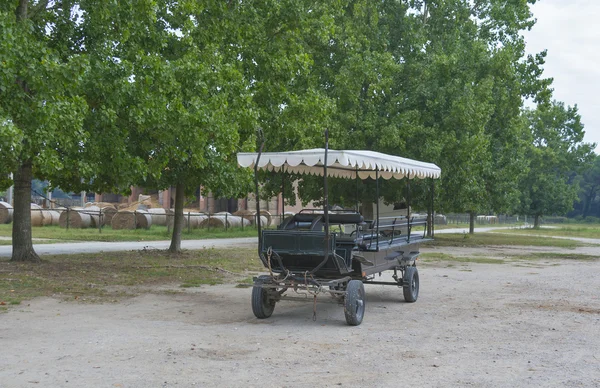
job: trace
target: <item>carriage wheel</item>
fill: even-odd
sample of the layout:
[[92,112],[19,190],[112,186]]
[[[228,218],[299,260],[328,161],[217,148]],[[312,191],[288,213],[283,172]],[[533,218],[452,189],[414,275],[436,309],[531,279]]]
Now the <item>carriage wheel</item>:
[[365,310],[365,292],[363,283],[359,280],[351,280],[347,286],[344,307],[345,316],[348,324],[354,326],[360,325],[363,319]]
[[255,281],[254,286],[252,292],[252,309],[255,316],[260,319],[264,319],[270,317],[274,310],[276,302],[270,298],[267,289],[263,288],[261,285],[269,282],[269,279],[261,276]]
[[417,300],[419,291],[419,277],[418,272],[416,267],[412,266],[405,269],[403,288],[403,292],[405,301],[411,303],[415,302]]

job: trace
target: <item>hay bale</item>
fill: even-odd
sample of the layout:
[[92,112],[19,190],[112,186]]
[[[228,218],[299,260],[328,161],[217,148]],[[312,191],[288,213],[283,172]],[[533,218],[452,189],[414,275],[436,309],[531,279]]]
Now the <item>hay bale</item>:
[[[183,212],[183,220],[184,218],[183,224],[184,228],[188,228],[195,229],[201,228],[201,223],[208,217],[204,213],[194,212]],[[167,212],[167,226],[169,230],[173,229],[175,216],[173,208]]]
[[42,208],[41,207],[37,205],[32,203],[30,207],[31,211],[31,226],[34,227],[39,227],[43,226],[43,221],[44,217]]
[[152,209],[148,209],[148,212],[151,216],[152,220],[152,224],[155,225],[166,226],[167,224],[167,213],[165,209],[161,208],[150,208]]
[[114,206],[112,207],[107,207],[102,209],[102,214],[104,225],[111,225],[111,222],[113,217],[117,212],[116,208]]
[[255,211],[247,210],[239,210],[233,213],[234,216],[239,216],[246,219],[252,223],[253,223],[255,218],[254,217]]
[[67,209],[60,214],[59,221],[59,227],[66,228],[68,223],[69,228],[87,228],[91,226],[92,222],[92,217],[88,214],[82,211],[84,209],[80,207],[72,207],[74,208]]
[[272,217],[271,213],[265,210],[261,210],[260,213],[260,215],[266,217],[267,219],[267,226],[270,226],[272,222]]
[[241,227],[243,222],[243,226],[249,226],[251,222],[246,219],[239,216],[232,216],[217,215],[215,214],[208,217],[201,222],[200,227],[203,228],[213,227],[218,228],[225,228],[227,225],[227,228],[234,227]]
[[138,229],[149,229],[152,224],[152,218],[150,214],[146,211],[142,210],[130,211],[132,210],[124,210],[116,212],[112,218],[111,223],[111,227],[116,230],[129,229],[129,230]]
[[59,224],[60,212],[55,210],[49,210],[44,213],[44,225],[54,226],[58,226]]
[[13,208],[10,204],[6,202],[0,201],[0,224],[7,224],[12,222],[13,214]]
[[95,205],[91,205],[84,208],[81,212],[85,213],[90,215],[91,219],[91,225],[89,225],[93,228],[96,228],[105,224],[105,220],[101,216],[101,209]]
[[[249,221],[251,225],[255,225],[257,219],[255,211],[247,210],[238,210],[232,215],[241,217]],[[271,214],[265,210],[261,210],[260,220],[261,226],[266,227],[271,225],[273,219]],[[216,213],[219,214],[221,213]]]
[[264,227],[262,228],[269,226],[268,218],[266,216],[262,215],[260,217],[261,227]]
[[114,204],[106,202],[98,202],[90,203],[88,202],[85,206],[85,208],[87,208],[91,206],[96,206],[102,209],[111,208],[116,209]]

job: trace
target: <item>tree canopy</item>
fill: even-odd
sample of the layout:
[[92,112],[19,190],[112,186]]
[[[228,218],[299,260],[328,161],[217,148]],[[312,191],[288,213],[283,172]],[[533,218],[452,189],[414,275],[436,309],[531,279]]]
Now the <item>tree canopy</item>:
[[[259,128],[267,139],[266,150],[289,150],[322,146],[324,128],[330,131],[330,147],[341,149],[367,149],[433,162],[444,171],[436,194],[437,209],[446,212],[520,212],[537,216],[567,212],[576,194],[572,172],[591,154],[591,146],[583,143],[583,126],[576,109],[552,101],[551,79],[543,78],[544,52],[526,57],[522,32],[535,24],[529,7],[536,1],[465,0],[345,0],[334,2],[307,0],[246,0],[237,2],[214,0],[126,0],[101,4],[88,0],[10,0],[0,4],[0,168],[15,175],[15,220],[13,232],[13,260],[38,260],[30,242],[29,197],[32,177],[47,180],[66,190],[127,192],[132,184],[155,188],[176,187],[176,219],[171,250],[179,250],[183,196],[200,186],[220,197],[239,197],[250,190],[250,173],[236,167],[235,152],[255,149]],[[374,198],[374,183],[357,187],[354,182],[337,182],[331,188],[330,201],[349,206],[354,204],[357,196],[367,206]],[[301,201],[323,198],[322,182],[312,176],[298,179]],[[385,181],[381,186],[382,199],[389,203],[405,201],[406,182]],[[281,177],[265,174],[263,190],[269,196],[281,191]],[[423,207],[430,186],[416,181],[414,205]],[[12,184],[7,174],[0,175],[0,187]],[[524,109],[526,99],[537,105],[536,109]],[[292,191],[291,178],[284,189]]]

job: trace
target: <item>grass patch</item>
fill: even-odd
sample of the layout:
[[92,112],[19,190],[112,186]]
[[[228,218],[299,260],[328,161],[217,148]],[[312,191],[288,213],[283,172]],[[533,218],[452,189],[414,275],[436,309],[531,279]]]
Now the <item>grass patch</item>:
[[578,261],[596,261],[600,260],[600,256],[595,256],[583,254],[559,253],[554,253],[537,252],[533,253],[530,253],[523,255],[514,256],[513,259],[519,261],[549,260],[555,260]]
[[493,233],[525,234],[543,236],[571,237],[592,238],[600,239],[600,225],[580,224],[558,224],[556,225],[543,225],[546,226],[552,226],[552,228],[545,228],[543,227],[539,229],[530,228],[526,228],[498,230]]
[[470,247],[480,247],[494,245],[531,246],[559,247],[572,249],[577,247],[587,245],[577,241],[547,237],[512,235],[500,233],[476,233],[472,235],[466,234],[435,234],[435,240],[427,243],[430,246]]
[[420,256],[421,259],[428,262],[443,262],[466,263],[493,264],[503,264],[506,262],[502,259],[496,259],[481,257],[458,257],[453,255],[442,253],[433,252],[431,253],[421,253]]
[[[134,230],[114,230],[108,226],[102,228],[101,232],[97,229],[92,228],[84,229],[66,229],[55,226],[49,226],[45,227],[37,227],[32,229],[32,234],[33,238],[40,238],[51,239],[54,241],[34,241],[34,243],[48,243],[60,241],[104,241],[108,242],[127,241],[150,241],[171,240],[171,234],[165,226],[153,226],[147,230],[142,229]],[[182,240],[218,238],[252,237],[257,236],[257,230],[253,227],[243,227],[245,228],[214,229],[193,229],[189,231],[186,228],[182,233]],[[0,236],[12,237],[12,225],[0,225]],[[0,240],[0,244],[5,245],[11,245],[11,240]]]
[[5,260],[0,260],[0,307],[18,304],[25,300],[43,296],[90,301],[105,302],[139,294],[140,290],[165,285],[178,284],[183,287],[195,287],[208,284],[212,285],[233,281],[247,281],[247,271],[262,271],[262,264],[256,254],[255,248],[237,248],[233,249],[209,249],[188,251],[175,255],[162,251],[107,252],[99,254],[87,254],[56,256],[44,256],[42,263],[15,263]]

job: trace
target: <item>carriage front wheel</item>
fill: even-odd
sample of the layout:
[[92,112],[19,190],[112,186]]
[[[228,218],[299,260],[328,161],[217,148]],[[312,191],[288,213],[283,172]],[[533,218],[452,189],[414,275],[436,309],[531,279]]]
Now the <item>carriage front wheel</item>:
[[260,319],[264,319],[271,316],[274,310],[276,302],[270,298],[267,290],[261,286],[269,280],[262,277],[260,277],[255,281],[252,293],[252,309],[255,316]]
[[365,310],[365,292],[363,283],[359,280],[352,280],[347,284],[346,293],[344,304],[344,309],[346,320],[349,325],[355,326],[360,325],[363,319]]

